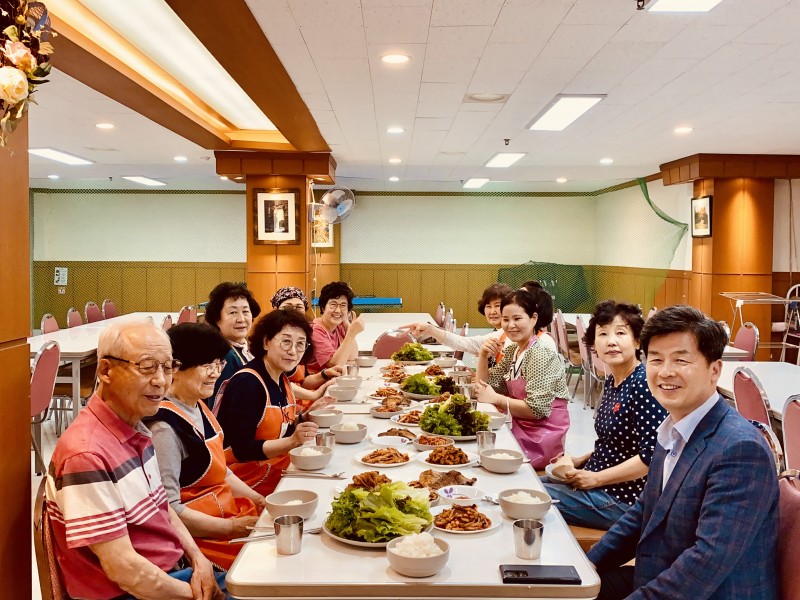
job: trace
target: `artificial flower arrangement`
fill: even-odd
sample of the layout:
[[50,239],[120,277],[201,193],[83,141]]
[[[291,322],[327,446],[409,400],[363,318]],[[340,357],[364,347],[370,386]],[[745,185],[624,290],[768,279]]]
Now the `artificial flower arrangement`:
[[35,102],[33,95],[37,85],[48,82],[45,78],[51,70],[49,58],[53,51],[52,46],[47,40],[52,36],[47,11],[43,3],[24,0],[0,0],[0,147],[5,146],[10,135],[25,115],[30,102]]

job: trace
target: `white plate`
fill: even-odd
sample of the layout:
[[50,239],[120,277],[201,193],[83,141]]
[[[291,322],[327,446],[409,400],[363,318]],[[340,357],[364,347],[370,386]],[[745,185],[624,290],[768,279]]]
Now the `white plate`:
[[433,450],[422,452],[417,455],[417,461],[431,468],[447,470],[456,469],[472,466],[478,464],[479,458],[477,454],[469,452],[465,452],[469,461],[467,463],[456,465],[440,465],[427,462],[427,459]]
[[556,483],[569,483],[564,479],[559,477],[553,474],[553,468],[556,466],[553,464],[548,464],[545,468],[546,476],[552,481]]
[[[367,548],[385,548],[389,542],[367,542],[349,539],[340,537],[330,531],[325,523],[322,524],[323,532],[330,537],[335,540],[348,545]],[[429,531],[434,527],[430,526],[424,529],[424,531]]]
[[[402,436],[384,436],[374,435],[369,438],[371,443],[377,446],[382,447],[392,447],[401,448],[409,445],[413,446],[413,442],[414,441]],[[402,439],[407,441],[389,444],[383,443],[380,440],[385,439],[389,437]]]
[[461,436],[442,434],[430,432],[423,430],[420,426],[421,431],[429,435],[431,435],[448,438],[453,440],[457,442],[462,441],[473,441],[477,439],[477,435],[465,436]]
[[429,359],[431,360],[421,361],[393,361],[394,364],[399,365],[407,366],[407,365],[411,366],[418,365],[427,365],[431,363],[433,359]]
[[370,411],[370,415],[375,418],[380,419],[389,419],[404,412],[404,410],[393,412],[378,412]]
[[[502,514],[499,510],[479,506],[478,510],[491,520],[491,525],[485,529],[473,531],[457,531],[444,529],[434,525],[435,530],[450,534],[463,535],[477,534],[490,531],[500,527],[503,519]],[[453,508],[453,507],[449,505],[447,506],[439,506],[435,509],[431,511],[434,517],[434,518],[443,511]],[[477,501],[475,504],[480,505]]]
[[354,459],[358,464],[364,465],[373,469],[390,468],[398,467],[410,464],[415,459],[415,453],[399,450],[400,452],[409,456],[409,460],[401,463],[383,464],[376,464],[365,462],[361,459],[365,456],[377,450],[371,449],[373,450],[364,451],[356,455]]
[[408,427],[419,427],[419,423],[408,423],[398,420],[402,416],[402,412],[401,414],[395,414],[389,419],[393,422],[401,426]]
[[417,394],[404,391],[401,389],[402,394],[407,397],[414,400],[428,400],[438,398],[441,394],[435,395],[431,395]]

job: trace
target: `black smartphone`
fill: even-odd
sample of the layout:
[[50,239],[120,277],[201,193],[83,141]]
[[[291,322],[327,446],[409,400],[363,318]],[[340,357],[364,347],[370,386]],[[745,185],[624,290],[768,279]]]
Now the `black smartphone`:
[[582,581],[575,568],[571,566],[549,565],[500,565],[500,569],[503,583],[518,584],[548,584],[571,585],[580,585]]

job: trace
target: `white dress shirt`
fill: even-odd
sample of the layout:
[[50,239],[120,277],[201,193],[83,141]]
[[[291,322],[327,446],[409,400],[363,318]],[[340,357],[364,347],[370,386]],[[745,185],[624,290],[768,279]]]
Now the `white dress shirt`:
[[662,484],[662,492],[666,486],[673,470],[678,461],[687,442],[700,422],[708,413],[720,397],[716,389],[713,394],[701,405],[676,423],[671,415],[666,418],[657,429],[657,441],[667,452],[664,461]]

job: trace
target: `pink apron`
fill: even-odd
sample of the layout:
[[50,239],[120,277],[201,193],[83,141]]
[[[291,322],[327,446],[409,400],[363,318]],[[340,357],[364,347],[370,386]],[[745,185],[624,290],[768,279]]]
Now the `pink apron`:
[[[564,442],[570,423],[566,399],[555,398],[552,404],[550,416],[542,419],[524,419],[513,416],[511,430],[522,450],[531,461],[533,468],[539,470],[544,469],[549,462],[564,452]],[[525,378],[521,376],[506,381],[506,385],[509,396],[516,399],[525,400],[527,396]],[[525,352],[537,341],[536,337],[532,337]]]

